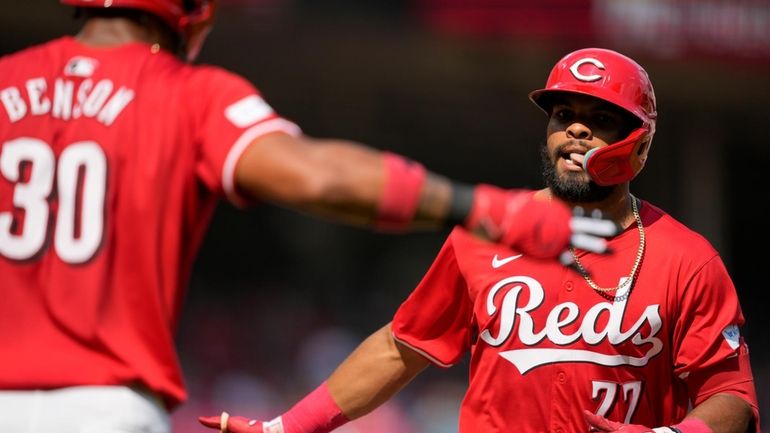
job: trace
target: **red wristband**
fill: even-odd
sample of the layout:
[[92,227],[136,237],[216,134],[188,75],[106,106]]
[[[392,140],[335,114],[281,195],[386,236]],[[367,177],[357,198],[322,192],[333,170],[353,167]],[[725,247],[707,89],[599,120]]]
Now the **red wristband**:
[[695,417],[691,417],[675,425],[671,426],[672,429],[681,433],[713,433],[713,430],[703,421]]
[[327,383],[325,381],[321,385],[281,416],[284,433],[328,433],[348,422],[349,420],[342,412],[338,405],[334,401],[330,395]]
[[413,219],[420,201],[420,197],[426,174],[425,168],[420,164],[389,152],[384,152],[385,185],[378,206],[375,224],[377,228],[387,230],[404,230]]

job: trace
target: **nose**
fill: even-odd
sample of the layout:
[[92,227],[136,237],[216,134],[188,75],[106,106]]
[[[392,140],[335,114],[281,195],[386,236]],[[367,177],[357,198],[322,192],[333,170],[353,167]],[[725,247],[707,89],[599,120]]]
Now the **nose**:
[[590,128],[580,122],[575,122],[570,124],[566,131],[567,135],[571,138],[584,140],[592,138],[592,132]]

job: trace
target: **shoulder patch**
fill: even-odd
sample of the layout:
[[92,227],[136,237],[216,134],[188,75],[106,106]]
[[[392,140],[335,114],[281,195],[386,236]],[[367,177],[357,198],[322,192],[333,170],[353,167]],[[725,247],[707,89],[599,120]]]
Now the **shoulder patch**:
[[225,109],[225,115],[228,120],[236,126],[240,128],[244,128],[254,124],[268,117],[273,113],[273,109],[260,97],[256,95],[250,95],[232,104]]
[[737,325],[730,325],[723,330],[722,334],[728,344],[732,349],[736,349],[740,344],[740,333],[739,329]]

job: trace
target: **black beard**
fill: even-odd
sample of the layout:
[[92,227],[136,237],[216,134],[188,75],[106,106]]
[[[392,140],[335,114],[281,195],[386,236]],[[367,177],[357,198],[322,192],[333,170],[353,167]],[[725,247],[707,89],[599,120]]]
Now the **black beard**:
[[568,202],[577,203],[589,203],[602,201],[610,196],[616,186],[601,186],[592,181],[586,182],[576,177],[565,175],[560,178],[556,172],[555,166],[552,162],[546,146],[544,144],[541,148],[541,159],[543,179],[546,185],[551,191],[554,196]]

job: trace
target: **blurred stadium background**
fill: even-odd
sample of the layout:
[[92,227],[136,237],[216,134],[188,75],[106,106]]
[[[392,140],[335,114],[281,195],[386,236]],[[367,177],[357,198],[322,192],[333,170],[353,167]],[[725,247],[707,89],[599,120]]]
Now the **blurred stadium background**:
[[[632,56],[647,68],[657,89],[660,119],[648,167],[635,182],[632,190],[704,234],[721,252],[742,297],[761,408],[766,421],[770,415],[770,344],[766,332],[770,322],[765,296],[768,284],[768,165],[770,157],[770,1],[766,0],[326,0],[224,0],[214,30],[199,60],[236,71],[253,81],[277,111],[298,122],[309,135],[351,138],[421,160],[431,169],[470,182],[488,182],[506,186],[540,187],[538,148],[544,137],[545,118],[526,98],[528,92],[543,85],[552,64],[569,50],[588,45],[617,49]],[[174,414],[175,433],[202,431],[194,417],[223,410],[265,418],[278,414],[322,380],[361,339],[386,322],[429,265],[447,232],[390,236],[318,221],[264,203],[242,212],[224,203],[219,209],[195,267],[177,341],[192,399]],[[432,367],[388,405],[339,431],[350,433],[450,433],[456,431],[456,412],[465,387],[467,363],[445,370]],[[0,55],[78,29],[70,11],[53,0],[5,1],[0,21]]]

